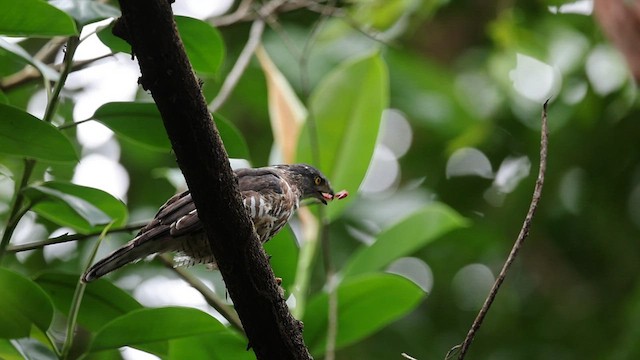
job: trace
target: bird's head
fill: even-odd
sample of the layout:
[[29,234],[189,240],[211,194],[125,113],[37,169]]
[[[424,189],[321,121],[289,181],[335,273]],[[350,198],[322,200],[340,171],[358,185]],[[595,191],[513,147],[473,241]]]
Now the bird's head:
[[296,184],[301,192],[302,199],[311,198],[316,199],[326,205],[328,200],[332,200],[334,196],[334,193],[329,182],[323,174],[317,169],[309,165],[303,164],[295,164],[291,165],[283,165],[282,168],[286,168],[292,181]]

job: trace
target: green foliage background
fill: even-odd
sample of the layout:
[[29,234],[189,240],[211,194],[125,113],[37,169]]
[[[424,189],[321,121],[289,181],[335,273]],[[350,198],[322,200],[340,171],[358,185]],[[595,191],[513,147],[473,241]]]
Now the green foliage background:
[[[347,189],[352,195],[313,215],[325,221],[329,246],[322,246],[318,231],[300,249],[292,232],[287,229],[266,245],[277,276],[282,276],[285,290],[297,296],[293,313],[305,322],[305,341],[316,359],[326,352],[330,289],[335,286],[338,301],[336,359],[392,359],[404,352],[418,359],[442,358],[450,348],[461,342],[519,230],[528,207],[537,169],[541,104],[524,98],[513,87],[518,53],[555,66],[563,80],[548,109],[551,132],[546,185],[531,235],[469,352],[477,359],[631,359],[640,357],[640,271],[640,183],[639,110],[635,85],[626,78],[603,91],[590,63],[597,54],[608,54],[606,65],[620,72],[625,65],[606,41],[591,16],[550,12],[559,1],[516,2],[411,0],[342,1],[335,16],[322,18],[317,12],[301,9],[279,15],[278,25],[266,29],[262,45],[310,115],[297,142],[297,159],[317,164],[330,178],[336,190]],[[63,86],[79,32],[87,24],[119,15],[117,3],[89,1],[0,0],[0,35],[26,37],[17,43],[0,40],[0,226],[3,236],[0,252],[0,359],[43,358],[121,358],[119,347],[130,346],[164,358],[254,358],[242,334],[202,311],[183,307],[148,308],[131,296],[130,275],[138,275],[137,281],[159,274],[171,278],[178,276],[155,261],[132,265],[85,287],[77,282],[103,237],[103,247],[115,248],[133,234],[117,230],[145,219],[177,190],[165,175],[175,164],[157,112],[146,93],[139,91],[136,102],[104,104],[91,117],[114,131],[130,181],[126,203],[105,192],[69,183],[83,151],[75,135],[74,92]],[[214,116],[231,157],[248,159],[254,167],[268,164],[273,141],[265,72],[254,58],[229,99]],[[216,28],[206,21],[178,16],[178,26],[208,102],[213,101],[247,39],[250,23],[240,22]],[[386,108],[402,113],[412,128],[411,147],[398,161],[401,176],[388,191],[358,194],[380,136],[380,118]],[[511,189],[501,192],[492,179],[480,176],[446,176],[453,155],[466,147],[483,152],[494,175],[507,158],[529,157],[532,170]],[[73,256],[46,261],[42,242],[62,227],[79,236]],[[69,58],[57,68],[34,55],[53,37],[62,37]],[[30,233],[26,242],[35,245],[28,256],[18,257],[25,245],[15,243],[14,230],[23,216],[32,217],[47,233]],[[27,102],[43,88],[48,95],[43,117],[27,114]],[[221,300],[226,301],[219,274],[196,267],[188,271],[212,282]],[[130,50],[106,28],[97,32],[100,40],[115,52]],[[36,69],[37,77],[18,86],[6,86],[26,65]],[[338,277],[327,277],[325,254]]]

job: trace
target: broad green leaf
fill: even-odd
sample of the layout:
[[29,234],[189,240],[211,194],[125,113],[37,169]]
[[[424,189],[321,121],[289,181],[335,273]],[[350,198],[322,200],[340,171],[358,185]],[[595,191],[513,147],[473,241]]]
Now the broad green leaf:
[[137,310],[124,315],[106,324],[95,336],[90,346],[92,352],[119,348],[123,346],[129,346],[161,356],[167,356],[170,341],[199,335],[207,335],[212,338],[229,330],[225,326],[209,315],[197,309],[176,307],[165,307],[167,308],[143,309]]
[[50,325],[53,318],[53,306],[51,300],[43,290],[35,283],[29,279],[21,275],[6,269],[0,268],[0,289],[3,289],[3,293],[0,297],[0,338],[19,338],[28,337],[31,331],[32,324],[45,333]]
[[229,157],[244,159],[251,159],[246,141],[237,127],[225,118],[215,113],[213,116],[215,124],[222,139],[226,150]]
[[420,209],[380,233],[375,241],[371,246],[363,248],[351,257],[342,272],[346,277],[379,270],[401,257],[409,255],[434,240],[455,229],[467,226],[467,221],[454,210],[444,204],[435,202]]
[[[343,281],[337,288],[338,295],[337,326],[336,348],[340,348],[362,339],[405,315],[415,308],[426,295],[417,285],[403,277],[391,274],[377,273],[364,275]],[[310,300],[305,313],[304,324],[304,333],[305,342],[314,356],[320,356],[325,350],[327,326],[328,293],[321,293]]]
[[273,269],[275,276],[282,278],[282,289],[290,289],[290,287],[294,282],[296,273],[299,253],[299,249],[297,245],[295,235],[288,225],[274,237],[263,246],[270,257],[270,263]]
[[0,34],[10,36],[47,37],[77,35],[78,33],[75,23],[69,15],[44,1],[38,0],[23,0],[19,1],[11,0],[0,0]]
[[0,153],[23,157],[55,162],[75,162],[79,159],[69,139],[53,126],[40,120],[33,116],[19,109],[4,104],[0,104]]
[[176,16],[175,20],[186,51],[194,70],[200,73],[212,76],[216,75],[221,67],[225,52],[223,39],[217,29],[205,22],[197,19],[180,16]]
[[104,27],[97,32],[97,36],[104,45],[108,47],[115,53],[119,52],[126,53],[131,53],[131,46],[124,40],[114,35],[112,31],[113,29],[113,22],[107,26]]
[[[319,167],[331,181],[334,190],[339,191],[345,189],[354,194],[358,189],[367,171],[375,146],[382,114],[388,103],[388,77],[385,65],[379,53],[374,54],[343,64],[330,74],[318,86],[312,94],[310,100],[310,119],[302,131],[298,151],[299,162],[313,163],[314,157],[311,143],[309,139],[309,122],[315,122],[319,151]],[[327,211],[330,218],[336,218],[352,200],[355,195],[342,200],[333,202]]]
[[93,118],[108,127],[119,136],[137,144],[154,150],[163,151],[168,151],[172,148],[166,133],[159,111],[154,103],[128,102],[111,102],[100,106],[94,113]]
[[[108,127],[119,136],[129,141],[153,150],[167,152],[171,150],[171,145],[166,133],[161,116],[155,104],[151,103],[129,102],[112,102],[103,105],[94,112],[93,118]],[[249,154],[246,142],[236,127],[220,116],[216,115],[215,122],[230,157],[248,159]]]
[[7,360],[24,360],[24,358],[14,344],[18,345],[14,340],[4,339],[0,339],[0,359]]
[[[127,293],[106,280],[101,279],[91,283],[86,286],[78,316],[78,323],[91,331],[98,331],[105,324],[119,317],[132,311],[141,309],[144,307]],[[77,283],[79,279],[79,275],[75,275],[54,273],[44,273],[34,280],[48,293],[57,309],[67,316]]]
[[0,39],[0,55],[3,52],[15,61],[23,62],[31,65],[38,70],[43,77],[45,81],[59,81],[59,73],[50,66],[35,58],[19,45],[14,43],[11,43],[3,39]]
[[[185,47],[185,51],[195,71],[199,73],[212,76],[216,75],[219,71],[223,61],[225,52],[224,43],[220,33],[213,27],[205,22],[192,18],[180,16],[176,16],[175,19],[179,33]],[[128,43],[112,34],[112,24],[98,32],[98,36],[101,41],[115,52],[131,53],[131,47]]]
[[403,18],[407,16],[417,9],[416,2],[412,0],[375,0],[359,2],[354,6],[350,10],[351,15],[356,22],[363,25],[368,28],[372,27],[381,30],[387,30]]
[[106,192],[98,189],[67,183],[53,181],[28,187],[25,191],[25,195],[35,204],[31,209],[41,216],[57,224],[70,227],[81,233],[87,233],[100,230],[102,226],[115,220],[114,226],[121,226],[126,223],[127,215],[127,208],[122,202]]
[[254,352],[247,350],[247,340],[235,332],[229,330],[224,332],[216,333],[215,336],[207,335],[203,335],[185,338],[181,338],[169,341],[169,354],[168,359],[172,360],[193,359],[225,360],[229,359],[240,360],[249,360],[256,359]]
[[51,0],[50,4],[72,16],[81,26],[109,18],[119,17],[121,13],[120,10],[110,5],[92,0]]
[[33,338],[23,338],[9,341],[7,340],[0,340],[0,359],[5,360],[58,360],[59,358],[47,345]]

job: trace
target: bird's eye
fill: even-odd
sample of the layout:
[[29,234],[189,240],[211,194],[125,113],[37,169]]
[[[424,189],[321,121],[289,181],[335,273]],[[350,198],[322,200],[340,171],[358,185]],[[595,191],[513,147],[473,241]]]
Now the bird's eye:
[[316,185],[320,185],[322,183],[322,179],[318,176],[317,175],[314,179],[315,186]]

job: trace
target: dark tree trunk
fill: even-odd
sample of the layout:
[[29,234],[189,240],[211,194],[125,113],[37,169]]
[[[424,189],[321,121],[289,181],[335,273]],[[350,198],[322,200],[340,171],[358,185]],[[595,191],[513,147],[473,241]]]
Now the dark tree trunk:
[[229,164],[227,155],[206,104],[177,32],[169,2],[165,0],[120,0],[122,16],[114,27],[114,33],[129,42],[139,63],[142,75],[139,80],[143,88],[151,92],[161,114],[179,165],[185,177],[209,239],[211,248],[249,340],[250,345],[259,359],[311,359],[303,341],[300,323],[292,317],[284,300],[279,294],[273,273],[263,250],[253,231],[251,222],[243,207],[235,178]]

